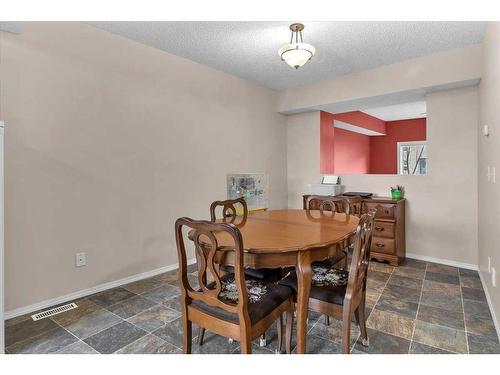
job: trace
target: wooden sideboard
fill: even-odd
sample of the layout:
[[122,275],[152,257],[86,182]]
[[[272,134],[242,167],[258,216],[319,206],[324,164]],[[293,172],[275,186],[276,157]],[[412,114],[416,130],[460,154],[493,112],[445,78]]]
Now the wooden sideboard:
[[[405,257],[405,199],[394,200],[388,197],[375,197],[371,198],[362,198],[362,213],[367,213],[371,208],[376,210],[375,220],[370,257],[380,261],[387,261],[392,265],[397,266]],[[306,209],[306,203],[309,195],[303,195],[303,208]],[[312,208],[318,208],[313,205]]]

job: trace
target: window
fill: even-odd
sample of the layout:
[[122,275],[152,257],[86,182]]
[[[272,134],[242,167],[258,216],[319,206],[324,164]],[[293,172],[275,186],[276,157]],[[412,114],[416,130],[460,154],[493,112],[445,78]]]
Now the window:
[[427,174],[427,147],[425,141],[416,141],[414,142],[398,142],[397,146],[398,148],[398,174],[425,175]]

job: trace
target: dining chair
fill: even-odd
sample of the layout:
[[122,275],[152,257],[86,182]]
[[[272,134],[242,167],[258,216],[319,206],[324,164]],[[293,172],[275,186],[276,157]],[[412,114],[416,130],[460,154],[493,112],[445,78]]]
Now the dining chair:
[[[212,202],[210,208],[210,214],[211,222],[221,222],[230,223],[240,227],[246,223],[249,211],[245,198],[241,197],[239,198],[230,200],[216,201]],[[245,268],[245,273],[250,276],[261,279],[268,278],[277,281],[282,277],[280,270],[268,269],[257,269]],[[233,272],[232,267],[228,266],[222,266],[223,271]]]
[[329,211],[350,214],[350,207],[349,202],[347,198],[342,196],[331,196],[309,195],[305,203],[306,207],[303,208],[311,210]]
[[[281,351],[282,341],[282,315],[286,313],[287,325],[292,316],[293,296],[289,287],[246,276],[244,270],[244,253],[243,240],[239,229],[232,223],[214,223],[206,221],[198,221],[187,218],[178,218],[175,224],[176,241],[179,261],[179,283],[181,294],[180,301],[182,309],[183,335],[183,353],[191,353],[192,335],[192,323],[219,335],[240,341],[240,353],[251,353],[251,341],[263,334],[276,320],[278,323],[278,350]],[[198,276],[199,288],[195,289],[189,284],[188,278],[186,249],[184,239],[185,231],[192,242],[198,259]],[[222,255],[233,260],[234,273],[221,273],[216,264],[217,259]],[[221,248],[218,244],[217,235],[231,240],[234,246]],[[288,353],[289,351],[291,335],[286,337]],[[207,281],[210,274],[213,281]]]
[[[245,199],[242,197],[238,197],[240,198],[212,202],[210,206],[210,216],[212,223],[217,221],[221,222],[232,223],[238,227],[242,226],[246,223],[249,213],[248,206]],[[283,276],[281,269],[254,269],[246,267],[245,270],[245,274],[249,276],[270,282],[278,282]],[[204,330],[199,328],[198,343],[201,345],[203,341],[204,334]],[[233,267],[229,266],[221,266],[221,270],[225,272],[234,273]],[[260,340],[260,346],[263,347],[267,345],[265,334],[264,332]]]
[[362,213],[362,198],[359,196],[344,196],[341,198],[345,199],[349,207],[349,213],[358,217],[360,217]]
[[[312,282],[309,303],[310,310],[329,316],[342,316],[343,320],[342,347],[342,353],[349,353],[350,345],[351,316],[354,315],[361,331],[362,345],[369,346],[369,340],[366,327],[365,307],[367,274],[370,256],[370,249],[375,212],[371,211],[361,217],[356,231],[353,255],[349,271],[338,269],[332,266],[328,267],[312,264]],[[282,280],[280,284],[292,288],[297,294],[297,281],[296,274],[292,272]],[[287,336],[291,329],[287,326]]]
[[[245,198],[241,197],[236,199],[220,201],[215,201],[211,203],[210,208],[210,213],[211,221],[214,222],[218,219],[223,222],[230,223],[239,226],[244,225],[248,217],[248,207]],[[221,214],[217,215],[220,208]]]
[[[332,211],[333,215],[335,212],[344,213],[349,216],[350,212],[351,206],[347,197],[341,196],[330,196],[310,195],[305,202],[306,210],[318,209],[322,215],[326,211]],[[336,255],[323,261],[315,262],[314,265],[328,268],[333,266],[343,260],[343,269],[347,270],[348,259],[349,243],[347,239],[346,241],[338,245],[336,245],[337,249]],[[325,319],[326,325],[330,325],[330,320],[328,315],[325,315]]]
[[[349,208],[349,214],[354,216],[361,217],[362,213],[362,198],[359,196],[342,196],[345,200]],[[347,263],[349,250],[353,250],[353,243],[351,242],[347,242],[344,247],[343,249],[346,255],[346,261]]]
[[[334,214],[335,212],[344,213],[349,216],[351,207],[347,198],[348,197],[338,196],[328,196],[310,195],[305,202],[305,210],[319,210],[322,214],[326,211],[330,211]],[[337,255],[320,263],[328,263],[329,265],[333,265],[343,260],[343,265],[344,269],[347,269],[349,244],[347,241],[337,246],[337,248],[341,253],[337,252]]]
[[[241,197],[233,200],[215,201],[210,205],[210,216],[212,222],[226,222],[234,224],[239,227],[245,224],[247,220],[249,211],[245,198]],[[245,273],[250,276],[261,279],[265,279],[268,281],[279,281],[282,277],[281,269],[259,269],[245,268]],[[221,268],[225,271],[233,272],[231,266],[225,266]],[[239,206],[241,210],[237,210]],[[241,212],[241,216],[237,214]]]

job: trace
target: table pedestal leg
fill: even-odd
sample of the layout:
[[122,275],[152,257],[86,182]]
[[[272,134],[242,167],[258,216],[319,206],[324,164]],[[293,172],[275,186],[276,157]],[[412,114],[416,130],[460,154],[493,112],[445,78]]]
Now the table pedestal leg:
[[306,351],[307,327],[308,309],[311,282],[311,266],[310,253],[307,251],[302,251],[298,253],[298,260],[296,270],[298,286],[296,307],[297,311],[297,350],[296,348],[298,354],[304,354]]

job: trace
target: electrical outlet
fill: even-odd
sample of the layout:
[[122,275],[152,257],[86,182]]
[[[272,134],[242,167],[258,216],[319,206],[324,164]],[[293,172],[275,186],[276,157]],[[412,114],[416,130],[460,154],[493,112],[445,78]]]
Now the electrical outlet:
[[487,175],[487,181],[490,181],[491,179],[491,167],[489,166],[487,166],[487,172],[486,177]]
[[483,134],[484,136],[488,136],[489,134],[489,126],[485,124],[483,127]]
[[493,183],[496,183],[496,169],[495,167],[491,167],[491,179]]
[[492,286],[495,287],[496,287],[496,271],[494,267],[492,269],[492,274],[491,272],[492,278]]
[[491,258],[492,257],[488,256],[488,273],[491,273]]
[[86,266],[86,253],[84,252],[80,253],[77,253],[75,256],[75,263],[76,267],[81,267]]

